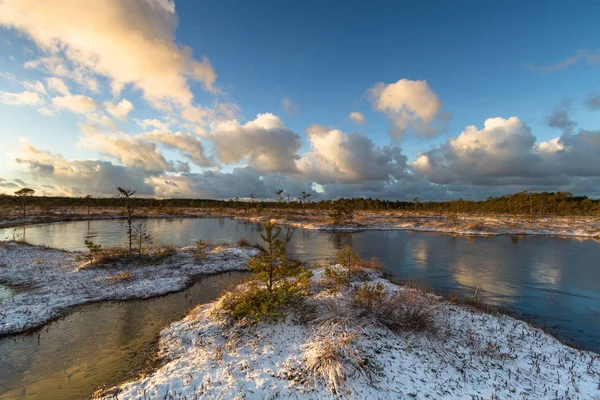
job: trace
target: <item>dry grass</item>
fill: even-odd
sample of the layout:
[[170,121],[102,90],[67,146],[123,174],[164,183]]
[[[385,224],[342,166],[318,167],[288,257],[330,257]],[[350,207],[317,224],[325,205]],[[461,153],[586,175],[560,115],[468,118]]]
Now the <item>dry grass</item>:
[[134,278],[134,274],[128,271],[122,271],[121,273],[115,274],[110,275],[105,279],[112,284],[117,284],[128,281],[132,280]]
[[395,291],[391,292],[384,289],[382,285],[371,285],[366,283],[361,287],[355,288],[354,303],[360,317],[369,319],[376,323],[384,326],[393,331],[413,332],[434,331],[434,321],[432,315],[435,309],[435,299],[429,295],[413,289],[407,289],[400,292]]
[[356,348],[355,339],[359,330],[348,330],[346,325],[332,324],[326,324],[320,326],[317,330],[316,335],[304,345],[304,355],[306,370],[316,378],[324,380],[329,386],[333,393],[339,395],[345,385],[345,382],[348,377],[357,372],[369,373],[365,362],[361,356],[361,352]]

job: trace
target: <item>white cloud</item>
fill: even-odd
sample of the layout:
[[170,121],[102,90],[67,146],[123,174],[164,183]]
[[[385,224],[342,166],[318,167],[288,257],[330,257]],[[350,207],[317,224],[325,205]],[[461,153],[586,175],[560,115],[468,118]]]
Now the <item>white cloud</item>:
[[25,91],[19,93],[7,92],[0,91],[0,102],[9,105],[22,106],[20,105],[33,106],[39,105],[44,103],[44,101],[37,92]]
[[[216,74],[208,58],[204,57],[199,61],[194,59],[190,48],[178,45],[175,41],[174,32],[177,20],[172,2],[164,0],[131,0],[127,1],[113,0],[59,0],[41,3],[36,0],[6,0],[0,3],[0,24],[24,33],[34,41],[40,49],[49,54],[50,59],[29,62],[25,66],[32,67],[47,63],[54,75],[64,76],[71,71],[65,59],[75,66],[75,71],[84,75],[89,71],[107,77],[110,81],[114,93],[118,93],[123,86],[129,84],[142,91],[145,98],[155,107],[168,108],[172,105],[187,106],[192,102],[193,97],[188,80],[199,82],[206,91],[213,93],[217,91],[215,87]],[[98,90],[98,82],[87,82],[90,89]]]
[[98,107],[98,103],[90,97],[83,95],[66,95],[52,98],[52,102],[55,107],[60,110],[67,110],[74,113],[79,114],[84,114],[93,111]]
[[349,115],[349,120],[350,118],[351,122],[357,125],[361,125],[366,123],[366,118],[365,118],[363,113],[359,112],[351,112]]
[[312,151],[304,154],[297,164],[299,170],[303,173],[303,177],[321,184],[340,182],[349,183],[357,183],[378,180],[385,181],[391,178],[399,178],[404,175],[406,167],[406,158],[401,152],[400,147],[378,147],[368,138],[358,133],[344,133],[337,129],[328,128],[318,125],[312,125],[306,132],[311,144]]
[[50,77],[45,80],[49,89],[53,90],[63,95],[69,95],[70,93],[69,89],[67,85],[62,79],[55,77]]
[[254,168],[268,172],[283,172],[292,173],[297,172],[295,163],[296,153],[300,147],[300,139],[298,135],[286,127],[278,116],[268,113],[257,115],[256,119],[241,125],[237,120],[233,120],[217,123],[211,133],[206,137],[214,143],[215,156],[223,163],[230,164],[248,161]]
[[418,136],[432,136],[444,129],[450,114],[441,112],[442,104],[435,93],[424,80],[413,81],[406,79],[402,79],[394,83],[388,84],[380,82],[368,90],[374,109],[387,115],[393,125],[391,133],[395,139],[400,139],[405,132],[412,128]]
[[104,103],[104,105],[108,113],[114,117],[121,120],[127,120],[128,115],[134,108],[132,103],[126,99],[122,99],[119,103],[115,104],[108,101]]

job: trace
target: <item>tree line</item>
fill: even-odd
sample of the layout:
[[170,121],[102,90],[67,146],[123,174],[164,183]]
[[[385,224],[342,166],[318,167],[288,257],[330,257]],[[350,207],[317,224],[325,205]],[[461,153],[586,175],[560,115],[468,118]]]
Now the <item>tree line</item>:
[[89,195],[82,197],[69,197],[35,196],[33,190],[24,191],[23,189],[14,195],[0,195],[0,207],[19,207],[26,214],[26,205],[51,210],[55,208],[83,208],[89,211],[90,207],[124,207],[127,201],[136,208],[195,208],[234,209],[262,213],[271,209],[310,210],[320,212],[328,212],[347,213],[355,211],[379,211],[392,210],[435,213],[503,214],[522,215],[600,215],[600,200],[591,199],[586,196],[575,196],[567,192],[535,192],[525,191],[497,197],[490,197],[485,200],[466,200],[462,199],[443,201],[421,201],[416,196],[412,201],[384,200],[373,198],[344,198],[336,200],[310,200],[310,194],[304,192],[295,196],[288,195],[282,190],[275,191],[271,200],[258,200],[252,193],[248,197],[224,200],[193,198],[173,198],[163,199],[136,197],[128,200],[121,197],[93,197]]

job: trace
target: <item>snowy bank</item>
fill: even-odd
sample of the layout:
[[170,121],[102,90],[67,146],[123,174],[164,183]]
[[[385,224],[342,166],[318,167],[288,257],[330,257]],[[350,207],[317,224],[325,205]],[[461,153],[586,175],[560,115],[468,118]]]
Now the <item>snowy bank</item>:
[[213,246],[208,249],[206,259],[198,260],[191,247],[174,249],[173,254],[146,262],[120,264],[118,261],[104,266],[82,267],[84,263],[77,258],[82,254],[11,242],[0,242],[0,282],[19,289],[10,297],[0,300],[0,336],[17,333],[40,326],[65,312],[68,308],[85,303],[106,300],[120,300],[152,297],[183,289],[198,275],[245,269],[249,258],[258,251],[251,248],[232,246]]
[[543,217],[488,216],[468,215],[455,216],[437,215],[411,215],[364,212],[358,212],[351,223],[340,225],[332,225],[326,215],[299,215],[289,216],[283,215],[266,217],[237,217],[241,219],[260,221],[270,218],[275,220],[279,224],[315,231],[344,232],[354,232],[368,230],[394,230],[443,233],[481,236],[504,235],[532,235],[557,236],[600,240],[600,219],[592,217],[563,217],[559,216]]
[[[321,377],[310,374],[309,364],[316,350],[327,344],[327,337],[322,337],[323,320],[332,310],[331,304],[350,304],[352,299],[328,291],[323,284],[321,270],[317,270],[311,279],[313,294],[309,299],[316,308],[316,321],[296,324],[290,317],[285,323],[231,326],[214,316],[218,302],[197,307],[183,320],[173,324],[161,332],[160,351],[165,363],[152,374],[102,393],[99,397],[129,399],[166,398],[264,399],[283,398],[319,399],[336,398],[369,399],[437,398],[466,399],[547,399],[551,398],[600,399],[600,355],[577,350],[564,345],[551,336],[523,322],[504,315],[490,315],[477,310],[452,304],[437,297],[416,292],[419,299],[430,304],[434,329],[418,332],[393,332],[381,325],[351,318],[343,323],[343,312],[330,321],[332,329],[347,330],[332,339],[329,344],[344,363],[340,369],[346,378],[337,395]],[[387,293],[406,293],[414,290],[397,286],[377,277],[372,277],[370,284],[380,284]]]

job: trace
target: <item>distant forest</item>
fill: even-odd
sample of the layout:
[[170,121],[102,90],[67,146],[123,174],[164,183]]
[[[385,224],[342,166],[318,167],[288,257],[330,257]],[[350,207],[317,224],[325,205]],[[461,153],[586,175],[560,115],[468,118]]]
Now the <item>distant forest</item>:
[[[348,208],[357,211],[365,210],[372,211],[399,210],[406,211],[440,213],[503,214],[526,215],[600,215],[600,200],[592,200],[585,196],[575,196],[566,192],[547,192],[537,193],[525,191],[479,201],[458,199],[449,201],[420,201],[417,197],[410,201],[394,201],[369,198],[359,198],[311,201],[309,197],[288,199],[279,191],[270,202],[251,199],[236,199],[226,200],[177,198],[163,199],[137,197],[132,200],[135,207],[163,208],[176,208],[180,207],[195,208],[236,209],[248,211],[286,208],[325,211],[340,207]],[[91,197],[49,197],[31,196],[26,198],[27,205],[50,210],[55,208],[102,207],[119,207],[125,204],[125,199],[114,197],[95,198]],[[0,195],[0,207],[21,207],[24,199],[18,196]]]

